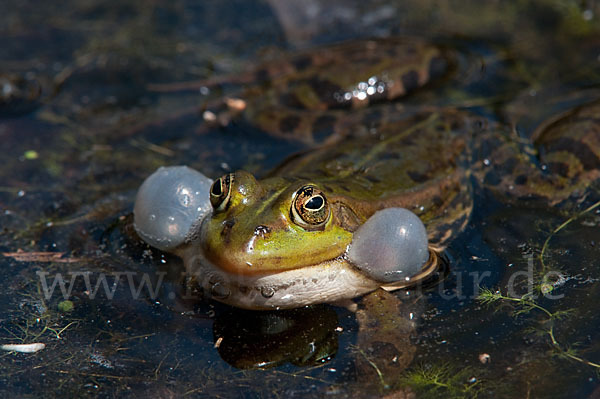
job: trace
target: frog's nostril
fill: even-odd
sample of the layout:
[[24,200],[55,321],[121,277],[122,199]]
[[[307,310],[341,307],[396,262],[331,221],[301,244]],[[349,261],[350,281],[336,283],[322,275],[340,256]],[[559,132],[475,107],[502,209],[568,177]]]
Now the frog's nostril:
[[258,225],[254,230],[254,236],[259,236],[264,239],[271,231],[271,228],[267,226],[262,225]]

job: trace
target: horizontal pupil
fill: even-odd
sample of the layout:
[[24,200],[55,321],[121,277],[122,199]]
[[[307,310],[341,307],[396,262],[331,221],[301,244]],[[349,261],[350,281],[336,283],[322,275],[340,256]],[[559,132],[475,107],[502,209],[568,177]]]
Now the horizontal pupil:
[[305,208],[313,210],[317,210],[320,209],[323,205],[323,198],[320,196],[315,196],[308,200],[305,205]]
[[213,184],[212,188],[211,193],[216,196],[220,196],[222,194],[222,190],[221,185],[222,183],[220,179],[218,181]]

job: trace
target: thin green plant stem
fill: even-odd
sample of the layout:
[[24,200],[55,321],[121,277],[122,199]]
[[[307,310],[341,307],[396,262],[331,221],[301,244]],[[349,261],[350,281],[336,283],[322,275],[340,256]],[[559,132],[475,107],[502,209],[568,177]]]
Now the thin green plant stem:
[[[489,304],[498,301],[510,301],[515,302],[522,306],[527,307],[530,309],[536,309],[546,314],[549,320],[557,319],[562,312],[551,312],[547,309],[539,305],[525,296],[518,298],[506,296],[488,289],[483,289],[480,293],[479,300],[484,303]],[[543,331],[549,336],[552,346],[558,351],[560,355],[570,359],[590,366],[595,368],[600,369],[600,364],[588,360],[576,355],[569,350],[565,350],[557,339],[554,333],[554,327],[551,326]]]
[[549,245],[550,240],[559,232],[571,223],[580,217],[592,211],[600,206],[600,200],[587,208],[581,212],[571,217],[554,229],[546,239],[542,247],[539,257],[540,262],[541,262],[543,274],[546,272],[547,267],[544,261],[544,257]]

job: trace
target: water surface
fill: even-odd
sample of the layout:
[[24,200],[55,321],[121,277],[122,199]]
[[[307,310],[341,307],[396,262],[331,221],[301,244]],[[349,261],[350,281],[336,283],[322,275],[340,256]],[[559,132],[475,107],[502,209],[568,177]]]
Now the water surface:
[[[0,394],[9,397],[404,397],[472,397],[593,398],[600,396],[598,365],[600,361],[598,302],[600,270],[600,214],[596,209],[579,216],[554,235],[555,228],[600,200],[598,188],[571,210],[547,209],[524,203],[503,204],[479,192],[471,224],[448,248],[451,266],[447,279],[422,293],[402,294],[419,327],[406,346],[412,360],[394,380],[381,381],[375,371],[356,362],[357,320],[348,310],[324,305],[295,311],[258,314],[195,299],[198,293],[182,291],[178,283],[181,261],[145,246],[131,230],[131,212],[135,191],[145,177],[161,165],[187,164],[212,177],[240,168],[262,175],[303,145],[271,138],[240,122],[216,129],[203,123],[200,110],[204,103],[236,90],[236,84],[217,85],[201,92],[157,93],[150,85],[239,75],[257,63],[285,53],[350,39],[413,35],[441,43],[459,54],[459,73],[448,83],[410,97],[408,103],[460,107],[514,126],[525,140],[544,119],[600,97],[600,9],[595,2],[527,1],[520,2],[352,1],[306,1],[298,10],[289,2],[238,1],[226,2],[95,0],[53,2],[5,0],[0,7],[0,151],[0,285],[0,343],[44,343],[46,348],[34,354],[0,352]],[[561,271],[552,293],[557,299],[538,298],[526,313],[517,301],[500,300],[488,307],[475,299],[481,287],[505,292],[514,273],[523,271],[515,285],[520,296],[527,291],[528,275],[538,287],[540,271]],[[16,98],[8,91],[19,88]]]

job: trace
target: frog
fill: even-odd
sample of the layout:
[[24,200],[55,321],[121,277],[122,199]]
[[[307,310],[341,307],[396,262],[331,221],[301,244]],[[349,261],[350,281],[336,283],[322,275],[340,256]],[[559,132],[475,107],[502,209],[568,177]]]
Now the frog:
[[[467,224],[473,208],[474,192],[479,185],[505,201],[541,201],[548,206],[563,206],[583,198],[591,190],[598,190],[600,179],[600,138],[598,134],[600,102],[570,110],[567,114],[540,127],[533,136],[533,143],[539,152],[523,151],[520,144],[512,139],[513,130],[463,111],[450,110],[399,117],[380,125],[376,133],[357,133],[334,145],[328,145],[293,156],[260,180],[243,171],[238,171],[208,182],[212,211],[191,229],[192,233],[171,251],[183,258],[192,284],[199,284],[212,298],[236,307],[255,310],[294,308],[322,302],[340,303],[340,297],[328,297],[318,278],[330,282],[349,298],[363,295],[355,311],[359,326],[357,363],[358,375],[374,377],[374,369],[390,381],[411,363],[415,353],[409,337],[415,333],[415,321],[403,317],[403,299],[388,291],[412,287],[435,273],[439,266],[439,255]],[[339,275],[359,273],[347,255],[348,247],[353,245],[353,234],[379,210],[391,207],[408,208],[421,218],[426,225],[431,259],[410,280],[389,284],[376,280],[359,292],[346,280],[339,280]],[[297,202],[307,186],[313,188],[308,197],[318,196],[328,202],[329,214],[323,227],[312,230],[304,227],[311,219],[303,220]],[[254,250],[276,242],[275,257],[262,265],[254,256]],[[299,243],[298,233],[310,238],[310,247]],[[320,295],[315,297],[306,286],[316,284]],[[367,389],[367,380],[361,380],[361,387]],[[311,200],[304,197],[299,204],[306,204]],[[293,290],[294,285],[302,285],[302,290]]]
[[[598,177],[596,138],[594,129],[567,129],[560,135],[546,128],[537,133],[534,142],[542,152],[541,158],[520,149],[521,143],[511,139],[512,130],[463,111],[450,109],[399,116],[382,123],[375,131],[354,133],[339,142],[293,156],[260,180],[242,170],[215,179],[209,190],[211,213],[195,226],[182,245],[172,250],[184,259],[189,272],[201,270],[203,288],[218,300],[235,306],[254,310],[297,307],[325,302],[335,302],[359,296],[381,287],[392,290],[414,285],[435,271],[440,261],[439,255],[468,222],[473,208],[473,192],[475,183],[502,198],[542,200],[553,206],[585,191]],[[426,225],[429,256],[423,268],[404,280],[387,282],[379,278],[362,278],[363,271],[348,256],[357,231],[378,212],[388,208],[405,208],[414,213]],[[331,276],[343,276],[343,284]]]
[[[472,123],[457,113],[413,117],[392,122],[379,128],[376,134],[349,136],[342,142],[323,147],[290,159],[259,181],[247,172],[239,171],[225,175],[214,182],[210,190],[212,213],[200,223],[187,244],[175,251],[185,260],[189,271],[202,267],[204,289],[230,305],[256,310],[292,308],[322,302],[338,302],[364,294],[382,286],[393,289],[415,284],[434,270],[439,261],[438,251],[442,251],[451,235],[450,230],[461,229],[468,219],[472,206],[470,193],[465,182],[467,175],[458,159],[465,149],[465,143],[459,132],[452,134],[452,124],[461,124],[460,132]],[[347,258],[346,253],[358,229],[378,211],[390,207],[412,209],[429,228],[429,257],[422,271],[389,285],[370,278],[365,279]],[[415,168],[411,166],[428,154],[440,152],[444,148],[453,148],[445,159]],[[335,281],[331,276],[339,276],[344,282]],[[206,265],[219,265],[209,271]],[[401,149],[404,155],[396,158]]]
[[[255,86],[247,92],[242,111],[248,117],[258,110],[266,111],[271,125],[261,124],[262,116],[251,116],[269,134],[289,138],[298,133],[300,141],[312,144],[308,149],[292,156],[260,179],[245,171],[232,172],[213,180],[205,178],[201,187],[183,191],[203,193],[205,202],[192,208],[203,209],[201,216],[194,214],[177,239],[162,248],[181,257],[193,284],[198,284],[213,299],[237,307],[252,310],[290,309],[324,302],[338,304],[354,298],[362,298],[356,310],[362,337],[360,347],[379,347],[385,355],[369,354],[369,365],[377,364],[377,370],[390,370],[384,359],[399,358],[392,353],[407,355],[392,367],[394,373],[412,360],[407,338],[414,330],[414,323],[398,319],[400,302],[390,291],[415,287],[437,273],[444,262],[441,254],[468,224],[474,205],[474,192],[483,188],[504,201],[540,201],[549,206],[567,206],[598,187],[600,179],[600,139],[598,134],[600,106],[598,102],[577,108],[539,128],[525,144],[512,128],[467,111],[450,107],[439,109],[409,109],[402,107],[399,97],[411,90],[404,89],[402,94],[362,102],[351,97],[349,103],[329,104],[311,101],[281,119],[272,115],[271,100],[284,98],[281,87],[274,84],[261,91]],[[379,213],[388,209],[408,209],[425,225],[428,258],[408,275],[394,282],[366,272],[349,254],[358,244],[376,242],[382,238],[370,232],[367,239],[357,242],[356,237]],[[297,90],[297,61],[288,69],[277,65],[273,70],[282,71],[279,80]],[[315,119],[327,117],[337,121],[341,115],[343,121],[331,125],[325,138],[314,134]],[[414,63],[425,76],[431,76],[433,57],[424,54],[424,61]],[[330,98],[339,101],[339,86],[331,85]],[[363,79],[365,92],[370,86],[371,71]],[[153,199],[153,195],[138,193],[138,201],[144,202],[144,195]],[[143,237],[144,226],[139,222],[137,229]],[[395,84],[407,84],[408,77]],[[289,123],[290,116],[301,120]],[[156,195],[168,190],[159,187]],[[254,76],[265,76],[265,70]]]
[[[352,41],[315,49],[261,65],[243,76],[219,80],[246,84],[240,99],[225,98],[212,107],[219,116],[216,120],[227,121],[235,112],[244,111],[241,117],[271,135],[299,141],[312,147],[326,144],[334,145],[350,135],[358,135],[356,126],[362,126],[361,134],[369,136],[368,130],[377,129],[379,120],[391,120],[402,111],[403,105],[397,101],[447,75],[454,61],[453,57],[442,47],[417,38],[387,38]],[[332,220],[332,226],[344,217],[345,229],[338,229],[347,245],[356,229],[374,212],[361,212],[357,216],[344,205]],[[348,287],[325,299],[318,286],[314,287],[315,294],[323,302],[342,300],[371,291],[374,287],[372,279],[362,281],[352,294]],[[212,191],[220,189],[224,192],[232,188],[224,182],[235,181],[243,191],[257,186],[254,177],[242,172],[219,179],[220,185],[213,185]],[[205,86],[207,81],[166,85],[152,85],[153,90],[166,91],[192,89]],[[291,308],[314,303],[312,299],[301,300],[296,298],[283,305],[272,298],[262,308]],[[432,245],[428,259],[429,268],[422,273],[422,277],[428,276],[440,261]],[[262,287],[262,295],[268,297],[275,289],[270,282]],[[353,176],[347,175],[347,190],[357,190],[361,186],[352,183]],[[348,73],[340,74],[340,67],[350,61],[353,67]],[[294,269],[289,259],[272,267]],[[255,229],[259,235],[265,235],[270,227],[257,225]],[[404,284],[396,282],[396,289],[419,280],[420,276]],[[321,255],[321,260],[335,258],[331,252]],[[330,267],[345,268],[343,262],[334,262]],[[223,285],[213,284],[211,289],[215,294]],[[243,272],[243,274],[261,274],[260,268],[255,272]],[[261,256],[260,263],[265,266],[266,257]],[[258,309],[258,305],[250,304],[247,308]],[[332,249],[341,244],[328,243]],[[242,302],[229,301],[236,307]],[[351,278],[360,280],[360,275],[356,274]],[[378,157],[377,150],[369,156]],[[187,225],[182,230],[188,230],[191,226]],[[321,237],[329,237],[325,231]],[[457,183],[448,182],[444,186]],[[207,253],[216,253],[214,249]]]

